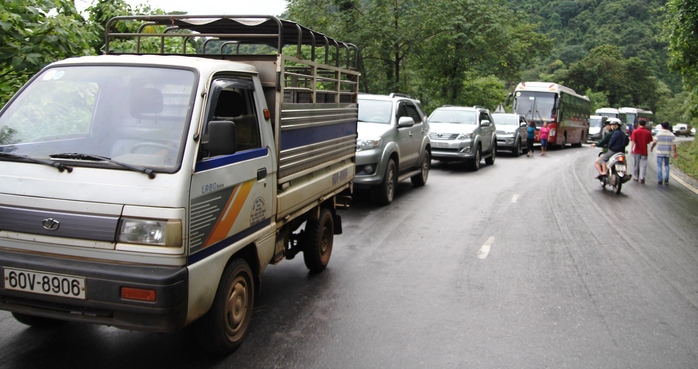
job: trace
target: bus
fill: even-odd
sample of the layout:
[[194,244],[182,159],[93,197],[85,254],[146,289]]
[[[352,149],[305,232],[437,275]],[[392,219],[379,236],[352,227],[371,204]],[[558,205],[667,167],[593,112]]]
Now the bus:
[[629,130],[632,130],[638,127],[639,121],[644,120],[646,123],[645,128],[651,131],[653,124],[653,112],[651,111],[638,108],[630,107],[621,107],[619,110],[625,114],[625,119],[624,121],[627,125]]
[[626,118],[626,114],[622,109],[610,108],[598,108],[600,109],[596,109],[595,114],[596,115],[604,116],[610,118],[617,118],[621,120],[621,121],[625,123],[627,122]]
[[[579,148],[587,139],[589,132],[589,122],[591,107],[589,98],[578,94],[572,89],[555,83],[547,82],[520,82],[507,100],[507,105],[513,96],[513,111],[525,117],[529,122],[533,121],[537,128],[541,128],[543,122],[547,122],[550,129],[549,144],[562,148],[568,143]],[[539,129],[535,134],[536,142],[539,142]]]

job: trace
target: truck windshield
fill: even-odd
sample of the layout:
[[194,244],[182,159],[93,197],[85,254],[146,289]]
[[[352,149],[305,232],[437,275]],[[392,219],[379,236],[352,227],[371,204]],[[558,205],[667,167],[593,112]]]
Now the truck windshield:
[[515,112],[530,120],[551,121],[553,114],[553,110],[555,102],[555,94],[546,92],[538,92],[523,91],[517,92],[516,101]]
[[[142,166],[165,172],[177,171],[190,116],[195,86],[195,74],[190,70],[136,66],[102,66],[59,66],[45,70],[32,81],[0,114],[0,151],[35,158],[47,158],[58,153],[76,153],[100,156],[137,166]],[[71,166],[92,165],[110,166],[108,161],[92,162],[82,160],[70,163]]]

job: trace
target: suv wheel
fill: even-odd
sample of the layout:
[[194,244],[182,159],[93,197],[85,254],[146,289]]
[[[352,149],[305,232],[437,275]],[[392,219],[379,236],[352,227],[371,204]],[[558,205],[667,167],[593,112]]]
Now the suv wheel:
[[411,181],[414,186],[424,186],[428,178],[430,168],[431,160],[429,152],[425,150],[420,166],[420,173],[412,177],[411,176]]
[[493,165],[495,161],[496,155],[496,148],[493,148],[491,152],[491,156],[490,156],[485,159],[485,161],[487,165]]
[[475,153],[475,157],[472,159],[470,159],[469,164],[470,168],[474,171],[476,171],[480,169],[481,159],[481,148],[478,144],[478,146]]
[[371,197],[373,202],[380,205],[389,205],[393,200],[395,191],[397,184],[397,173],[395,161],[391,159],[387,162],[384,178],[382,183],[371,188]]
[[517,139],[514,150],[513,149],[512,153],[514,157],[518,157],[520,156],[522,152],[522,148],[521,141]]

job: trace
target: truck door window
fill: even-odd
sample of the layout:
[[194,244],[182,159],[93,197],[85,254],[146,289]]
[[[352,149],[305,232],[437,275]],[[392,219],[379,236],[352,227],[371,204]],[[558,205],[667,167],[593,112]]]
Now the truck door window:
[[[260,134],[254,99],[254,91],[251,84],[246,81],[228,80],[215,80],[211,90],[211,99],[209,103],[207,118],[207,123],[211,121],[220,121],[224,120],[231,121],[235,124],[236,144],[236,151],[243,151],[262,147]],[[204,128],[204,137],[208,135],[207,124]],[[206,156],[206,152],[201,155]]]

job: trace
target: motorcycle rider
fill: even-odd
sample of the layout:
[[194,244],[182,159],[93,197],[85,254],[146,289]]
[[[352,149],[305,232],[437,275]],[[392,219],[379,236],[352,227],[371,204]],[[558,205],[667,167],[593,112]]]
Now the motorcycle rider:
[[592,147],[599,146],[608,148],[608,150],[596,160],[595,165],[599,175],[595,178],[598,179],[607,175],[607,168],[606,163],[615,153],[624,151],[628,139],[626,134],[620,130],[621,122],[618,118],[609,118],[608,123],[611,129],[601,140],[591,145]]

